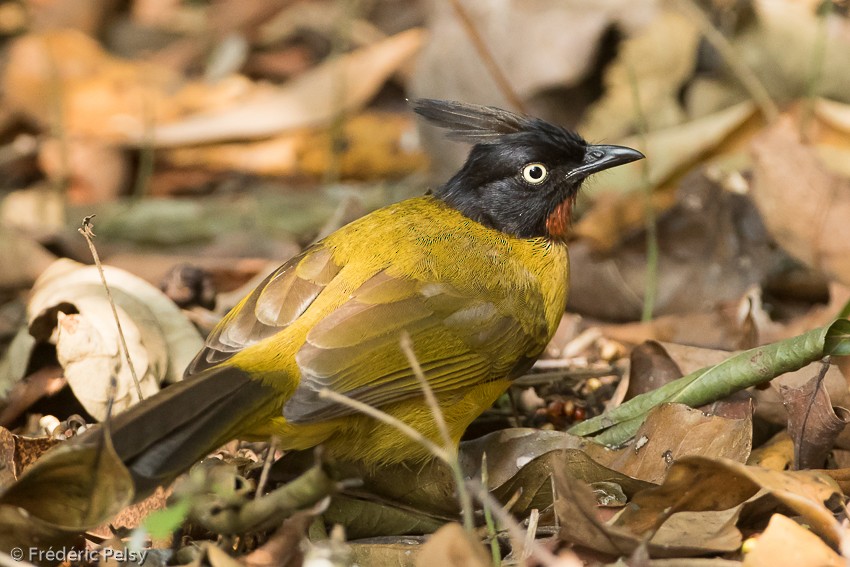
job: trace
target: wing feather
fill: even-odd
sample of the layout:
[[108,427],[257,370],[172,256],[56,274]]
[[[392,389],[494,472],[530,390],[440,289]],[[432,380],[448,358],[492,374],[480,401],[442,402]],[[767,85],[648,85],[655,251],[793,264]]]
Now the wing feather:
[[317,245],[307,249],[287,262],[268,276],[260,285],[223,319],[207,338],[205,345],[187,369],[185,375],[189,376],[225,361],[238,351],[272,336],[289,325],[305,312],[341,269],[334,263],[329,249]]
[[[516,317],[514,302],[483,289],[462,291],[446,283],[422,282],[392,275],[382,271],[364,283],[348,301],[316,325],[307,335],[307,340],[295,356],[301,373],[301,382],[284,407],[284,417],[293,424],[306,424],[353,414],[349,408],[320,398],[319,391],[327,388],[372,406],[383,406],[421,395],[421,389],[400,346],[401,331],[410,333],[416,356],[436,393],[455,391],[509,376],[520,359],[536,356],[546,344],[546,328],[525,330]],[[524,307],[530,311],[542,308],[542,298],[535,297]]]
[[[434,391],[445,393],[508,377],[523,369],[544,349],[548,334],[544,324],[529,328],[520,321],[544,321],[542,296],[528,289],[515,293],[481,287],[460,289],[445,282],[427,282],[392,274],[384,269],[361,284],[342,305],[330,312],[312,328],[294,358],[301,373],[299,385],[282,410],[285,418],[293,424],[311,423],[352,414],[347,407],[319,398],[319,392],[326,387],[372,406],[383,406],[421,395],[420,387],[399,344],[402,331],[410,334],[416,355]],[[191,375],[227,360],[237,352],[277,334],[303,315],[341,271],[327,248],[317,244],[270,274],[243,302],[228,314],[210,335],[205,346],[186,372]]]

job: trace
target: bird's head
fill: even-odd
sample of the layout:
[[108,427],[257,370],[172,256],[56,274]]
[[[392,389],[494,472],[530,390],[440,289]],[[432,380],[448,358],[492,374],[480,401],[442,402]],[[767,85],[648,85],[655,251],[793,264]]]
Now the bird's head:
[[468,217],[487,226],[522,238],[543,237],[555,240],[565,239],[569,224],[572,205],[584,179],[594,173],[643,158],[643,154],[631,148],[607,145],[590,145],[576,133],[536,118],[516,114],[497,108],[441,100],[421,99],[413,103],[414,111],[436,126],[448,129],[450,138],[475,144],[462,168],[446,183],[433,192],[436,196]]

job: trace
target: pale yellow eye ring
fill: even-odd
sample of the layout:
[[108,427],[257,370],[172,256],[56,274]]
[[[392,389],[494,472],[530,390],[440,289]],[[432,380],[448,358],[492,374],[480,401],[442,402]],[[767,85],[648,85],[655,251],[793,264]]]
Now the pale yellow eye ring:
[[530,184],[539,184],[545,181],[548,176],[548,169],[541,163],[530,163],[523,167],[522,172],[523,179]]

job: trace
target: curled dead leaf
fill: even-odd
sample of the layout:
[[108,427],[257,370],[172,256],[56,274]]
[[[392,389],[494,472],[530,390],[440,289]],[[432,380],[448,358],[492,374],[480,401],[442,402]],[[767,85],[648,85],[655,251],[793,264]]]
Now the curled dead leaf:
[[[56,345],[57,357],[65,372],[65,377],[76,396],[91,415],[101,420],[106,417],[110,379],[117,378],[113,410],[120,411],[138,401],[137,389],[122,352],[113,313],[96,268],[63,259],[51,265],[35,283],[28,307],[30,333],[36,340]],[[162,380],[174,381],[180,378],[185,367],[202,344],[201,338],[193,326],[161,291],[129,273],[106,266],[104,272],[114,299],[124,335],[144,396],[156,393]],[[30,351],[35,346],[31,342],[23,346]]]

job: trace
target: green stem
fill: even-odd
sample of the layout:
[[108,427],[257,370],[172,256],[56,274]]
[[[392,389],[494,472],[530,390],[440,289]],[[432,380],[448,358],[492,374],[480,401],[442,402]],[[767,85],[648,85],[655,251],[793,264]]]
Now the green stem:
[[800,134],[803,139],[809,139],[808,133],[814,114],[816,99],[822,82],[826,53],[828,29],[827,25],[830,16],[833,12],[833,2],[828,1],[823,4],[819,15],[818,30],[813,47],[810,73],[806,85],[806,97],[800,121]]
[[[658,274],[659,252],[656,211],[652,200],[653,194],[648,165],[648,160],[643,160],[641,166],[641,187],[644,198],[644,207],[646,238],[646,247],[647,263],[645,275],[644,298],[641,320],[647,322],[652,320],[658,289]],[[640,141],[641,151],[649,156],[648,140],[647,142],[648,123],[640,100],[639,81],[632,65],[627,65],[627,71],[631,88],[634,112],[635,112],[637,133]]]

